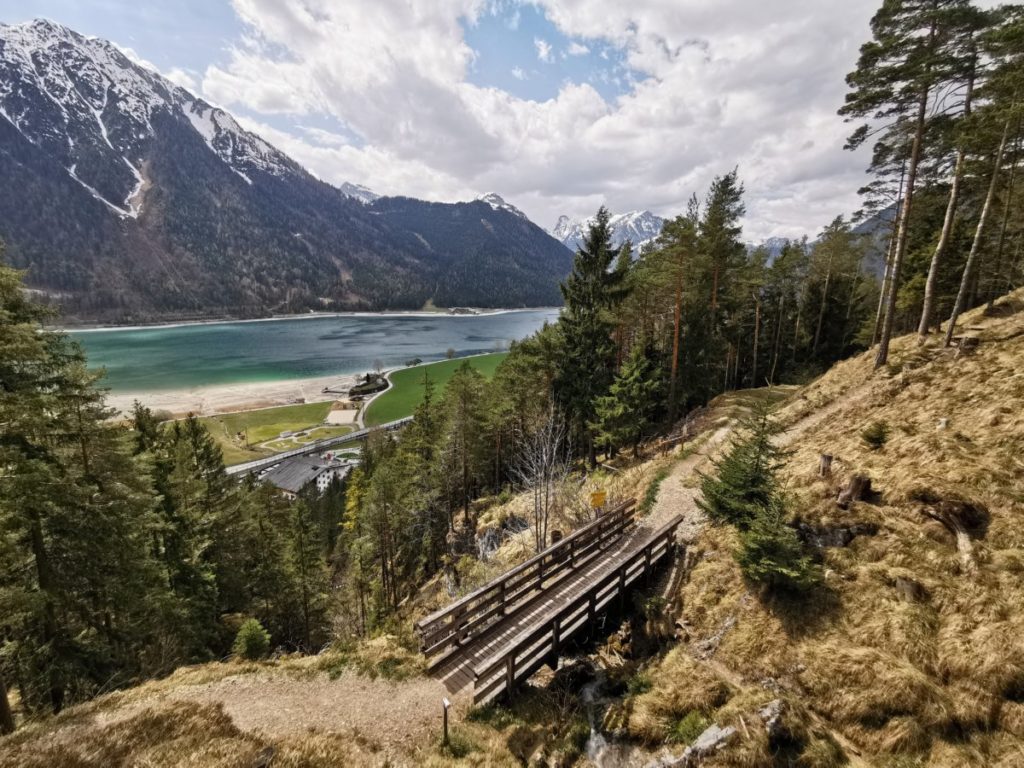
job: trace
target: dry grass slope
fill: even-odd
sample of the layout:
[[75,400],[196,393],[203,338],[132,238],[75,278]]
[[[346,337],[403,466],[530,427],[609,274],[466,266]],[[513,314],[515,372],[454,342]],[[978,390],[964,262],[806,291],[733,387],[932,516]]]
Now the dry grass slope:
[[[722,724],[776,696],[788,701],[787,727],[804,736],[797,759],[801,765],[838,765],[842,759],[831,736],[844,741],[848,758],[881,766],[1024,766],[1024,290],[1000,301],[991,317],[975,311],[965,319],[966,333],[980,339],[976,352],[959,356],[934,341],[921,347],[909,336],[894,342],[890,367],[874,373],[871,353],[844,362],[806,388],[781,410],[781,421],[790,427],[787,484],[795,517],[817,535],[858,530],[849,545],[820,547],[827,586],[807,599],[763,598],[744,582],[733,559],[735,535],[727,529],[708,528],[691,550],[696,563],[678,597],[686,641],[649,672],[655,687],[632,702],[634,736],[658,738],[681,707],[695,707]],[[763,729],[748,734],[709,761],[710,765],[762,765],[768,756],[756,746]],[[855,472],[869,475],[877,494],[842,511],[835,502],[838,492]],[[711,673],[740,692],[718,709],[706,698]],[[889,428],[882,447],[871,447],[861,433],[876,421]],[[819,453],[835,455],[832,478],[817,476]],[[682,673],[679,653],[687,653],[699,670]]]

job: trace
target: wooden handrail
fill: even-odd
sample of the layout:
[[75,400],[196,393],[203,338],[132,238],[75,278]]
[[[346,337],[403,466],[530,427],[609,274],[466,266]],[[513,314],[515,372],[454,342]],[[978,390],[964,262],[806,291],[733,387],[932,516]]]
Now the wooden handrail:
[[540,589],[558,575],[587,561],[599,551],[607,541],[621,534],[631,522],[635,500],[631,499],[616,506],[523,563],[513,568],[449,605],[416,622],[413,626],[420,638],[421,650],[428,655],[460,643],[495,617],[503,615],[507,609]]
[[[642,574],[647,572],[671,547],[675,532],[683,520],[682,516],[677,516],[651,536],[633,553],[577,597],[575,601],[549,614],[532,627],[526,629],[508,643],[504,649],[486,659],[474,669],[474,702],[479,703],[490,698],[501,690],[503,681],[506,688],[542,664],[546,655],[568,640],[586,621],[590,614],[596,612]],[[552,636],[548,641],[540,643],[549,632]]]

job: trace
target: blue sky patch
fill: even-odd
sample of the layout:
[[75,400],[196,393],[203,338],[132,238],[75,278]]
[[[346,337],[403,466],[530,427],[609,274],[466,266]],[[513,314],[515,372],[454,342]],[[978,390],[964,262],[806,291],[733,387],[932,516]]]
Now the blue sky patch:
[[501,89],[519,98],[540,101],[554,98],[565,83],[590,83],[608,103],[630,91],[639,75],[628,67],[625,51],[601,40],[566,37],[544,14],[543,10],[532,4],[506,2],[494,4],[473,23],[463,19],[462,24],[466,42],[477,54],[467,74],[467,80],[474,85]]

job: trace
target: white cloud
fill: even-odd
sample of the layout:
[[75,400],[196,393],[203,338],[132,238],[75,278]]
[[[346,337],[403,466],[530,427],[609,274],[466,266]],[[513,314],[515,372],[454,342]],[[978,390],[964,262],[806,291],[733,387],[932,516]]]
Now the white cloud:
[[175,67],[164,73],[165,77],[177,85],[195,94],[199,92],[199,82],[194,72],[181,68]]
[[526,80],[528,76],[524,70],[520,67],[517,66],[512,68],[511,73],[513,77],[517,79],[522,81]]
[[579,56],[588,54],[590,50],[587,46],[574,41],[570,43],[567,49],[567,53],[571,56]]
[[[844,76],[854,64],[878,0],[793,0],[769,4],[753,0],[632,0],[537,0],[562,34],[603,54],[608,46],[622,51],[629,68],[640,76],[628,93],[608,102],[588,83],[564,83],[554,98],[536,102],[467,81],[474,54],[463,38],[462,18],[472,24],[489,7],[486,0],[436,0],[430,3],[379,0],[371,7],[357,0],[231,0],[248,31],[222,66],[209,67],[203,78],[203,92],[225,106],[240,105],[253,114],[331,115],[359,137],[359,142],[297,130],[290,133],[252,126],[327,181],[363,183],[379,192],[454,201],[496,189],[543,225],[551,226],[558,214],[589,215],[603,202],[618,211],[647,207],[664,216],[682,212],[691,193],[702,193],[712,178],[738,165],[747,190],[746,237],[811,234],[837,214],[854,211],[867,159],[841,150],[848,127],[834,112],[843,102]],[[535,48],[542,61],[553,56],[551,44],[537,37]],[[604,77],[630,80],[627,72],[604,72]]]
[[535,38],[534,43],[537,53],[538,59],[545,62],[552,62],[552,47],[548,42],[541,38]]

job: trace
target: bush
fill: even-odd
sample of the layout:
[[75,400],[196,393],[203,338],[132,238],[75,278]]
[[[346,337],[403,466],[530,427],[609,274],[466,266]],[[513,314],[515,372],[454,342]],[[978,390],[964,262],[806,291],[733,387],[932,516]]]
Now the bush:
[[244,622],[240,628],[233,645],[233,652],[238,656],[250,660],[256,660],[263,657],[268,653],[270,646],[270,635],[256,618],[250,618]]
[[699,710],[692,710],[671,727],[668,740],[682,744],[690,744],[712,724]]
[[758,515],[748,530],[741,532],[741,545],[736,557],[744,576],[751,580],[771,587],[798,592],[810,589],[820,581],[820,570],[804,552],[803,547],[794,529],[785,523],[781,503],[775,502]]
[[878,450],[882,448],[888,440],[889,434],[889,427],[887,423],[883,421],[875,421],[861,432],[861,437],[871,450]]

